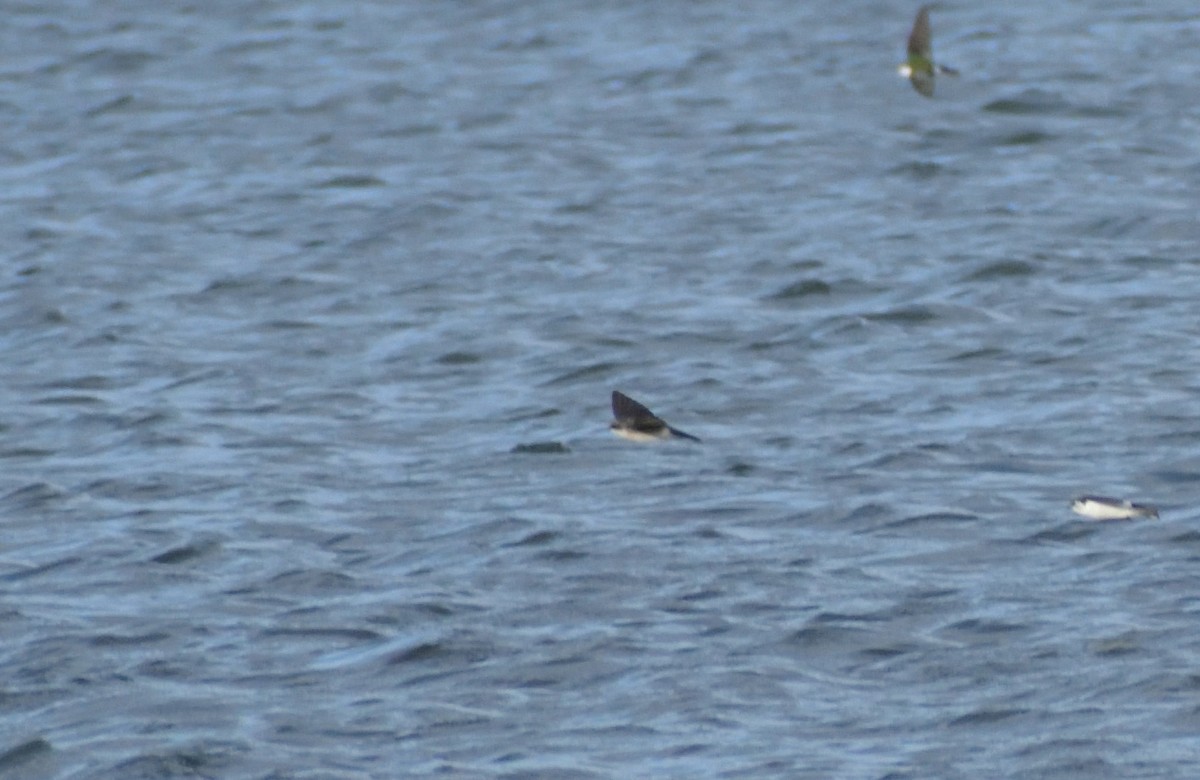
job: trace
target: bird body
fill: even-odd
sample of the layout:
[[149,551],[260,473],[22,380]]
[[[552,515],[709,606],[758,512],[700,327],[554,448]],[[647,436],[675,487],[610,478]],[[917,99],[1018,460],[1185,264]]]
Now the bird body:
[[700,439],[680,430],[673,428],[643,405],[615,389],[612,393],[612,407],[614,419],[610,426],[614,434],[631,441],[644,442],[663,440],[675,437],[699,442]]
[[1072,502],[1071,509],[1076,513],[1088,518],[1098,520],[1118,520],[1133,519],[1138,517],[1159,518],[1158,508],[1150,505],[1134,503],[1128,500],[1099,496],[1082,496]]
[[932,56],[931,35],[931,27],[929,17],[929,5],[924,5],[918,11],[908,38],[906,61],[899,66],[898,71],[901,76],[908,78],[916,91],[926,97],[932,97],[934,93],[935,76],[938,72],[947,75],[958,75],[958,71],[935,63]]

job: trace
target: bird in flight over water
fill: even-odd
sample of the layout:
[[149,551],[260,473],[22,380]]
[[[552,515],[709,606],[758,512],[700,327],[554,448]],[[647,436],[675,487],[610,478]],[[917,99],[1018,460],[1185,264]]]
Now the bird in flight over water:
[[680,430],[673,428],[643,405],[620,392],[613,390],[612,395],[612,407],[614,419],[610,426],[615,435],[632,441],[645,442],[668,439],[674,437],[700,442],[700,439]]
[[1158,518],[1159,514],[1156,507],[1144,504],[1139,504],[1123,499],[1098,496],[1082,496],[1072,502],[1071,509],[1076,513],[1088,518],[1098,520],[1120,520],[1133,519],[1139,517]]
[[932,97],[934,93],[935,74],[940,73],[947,75],[957,76],[959,71],[935,63],[932,58],[931,31],[929,16],[930,5],[924,5],[918,11],[908,38],[906,61],[899,66],[898,71],[900,75],[909,79],[914,89],[925,97]]

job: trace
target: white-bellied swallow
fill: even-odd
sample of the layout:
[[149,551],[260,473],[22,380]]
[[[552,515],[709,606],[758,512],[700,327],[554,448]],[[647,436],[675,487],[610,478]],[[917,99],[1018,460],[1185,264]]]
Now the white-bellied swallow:
[[698,442],[700,439],[680,430],[673,428],[643,405],[615,389],[612,393],[612,407],[614,418],[610,426],[615,435],[632,441],[645,442],[668,439],[676,437]]
[[1077,498],[1071,504],[1071,510],[1082,516],[1097,520],[1125,520],[1139,517],[1158,518],[1159,514],[1157,508],[1151,505],[1134,503],[1124,499],[1090,495]]
[[930,5],[924,5],[918,11],[911,31],[908,38],[906,61],[898,67],[899,74],[909,79],[914,89],[925,97],[932,97],[934,93],[935,77],[937,73],[957,76],[959,71],[935,63],[932,58],[931,29],[929,18]]

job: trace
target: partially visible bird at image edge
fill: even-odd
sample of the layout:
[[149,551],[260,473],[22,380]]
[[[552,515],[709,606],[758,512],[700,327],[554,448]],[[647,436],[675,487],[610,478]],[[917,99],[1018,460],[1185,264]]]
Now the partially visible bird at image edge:
[[958,76],[958,70],[935,63],[932,56],[931,31],[929,16],[930,5],[924,5],[918,11],[908,38],[906,61],[898,67],[899,74],[909,79],[914,89],[926,98],[934,95],[935,75],[939,73],[954,76]]

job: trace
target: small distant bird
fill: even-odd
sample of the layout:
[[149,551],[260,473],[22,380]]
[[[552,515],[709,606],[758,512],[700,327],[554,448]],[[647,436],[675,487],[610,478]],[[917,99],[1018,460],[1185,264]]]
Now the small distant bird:
[[932,97],[934,93],[935,74],[940,73],[947,75],[957,76],[959,71],[935,63],[932,58],[931,31],[929,16],[930,5],[924,5],[918,10],[907,44],[907,59],[898,68],[899,75],[909,78],[914,89],[925,97]]
[[698,442],[699,438],[673,428],[643,405],[618,391],[612,392],[612,407],[614,419],[610,426],[615,435],[634,441],[646,442],[676,437]]
[[1127,500],[1100,496],[1084,496],[1076,499],[1072,502],[1071,509],[1076,513],[1088,518],[1098,520],[1122,520],[1140,517],[1159,518],[1158,508],[1150,505],[1134,503]]

